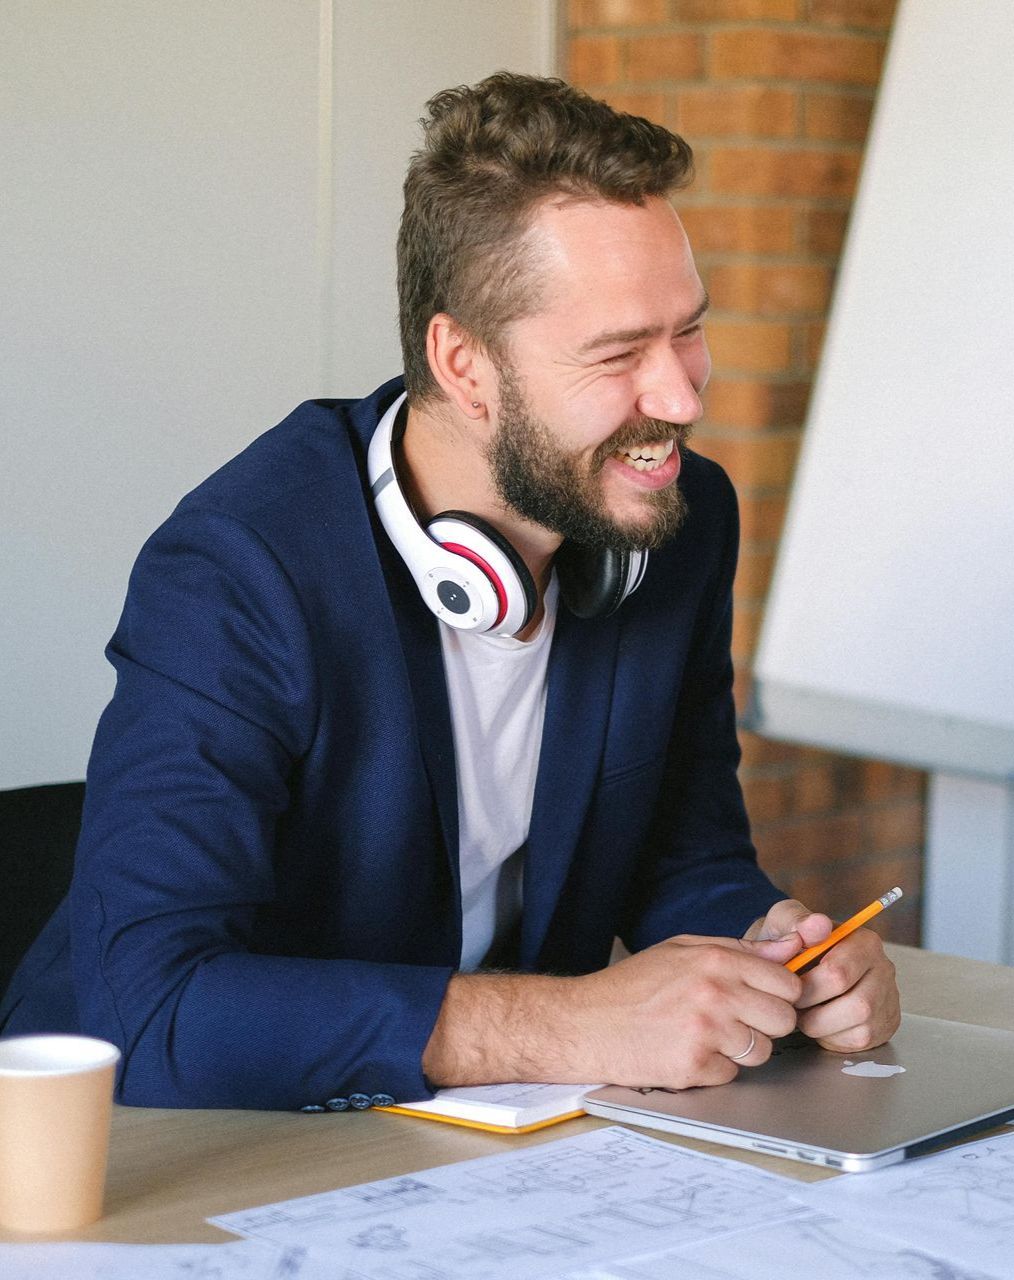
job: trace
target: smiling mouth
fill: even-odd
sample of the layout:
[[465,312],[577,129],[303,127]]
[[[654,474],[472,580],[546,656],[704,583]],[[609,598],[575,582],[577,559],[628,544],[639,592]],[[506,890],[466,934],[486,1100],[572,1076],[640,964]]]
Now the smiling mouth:
[[655,470],[668,460],[675,447],[675,439],[670,439],[665,441],[633,446],[625,450],[617,450],[612,454],[614,458],[640,472],[649,472]]

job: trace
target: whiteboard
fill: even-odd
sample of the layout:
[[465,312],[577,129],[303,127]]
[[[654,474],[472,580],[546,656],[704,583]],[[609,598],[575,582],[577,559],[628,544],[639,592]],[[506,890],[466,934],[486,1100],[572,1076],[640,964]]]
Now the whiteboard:
[[1014,11],[1009,0],[902,0],[893,34],[755,664],[755,690],[747,724],[766,735],[934,769],[1004,778],[1014,775],[1014,81]]

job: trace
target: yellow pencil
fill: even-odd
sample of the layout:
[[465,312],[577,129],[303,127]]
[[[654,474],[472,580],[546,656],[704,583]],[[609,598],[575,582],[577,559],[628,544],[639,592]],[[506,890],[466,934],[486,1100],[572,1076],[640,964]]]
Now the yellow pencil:
[[801,952],[785,963],[785,967],[793,972],[797,972],[818,958],[834,945],[860,927],[877,914],[901,898],[903,894],[901,887],[895,887],[861,910],[836,928],[822,941]]

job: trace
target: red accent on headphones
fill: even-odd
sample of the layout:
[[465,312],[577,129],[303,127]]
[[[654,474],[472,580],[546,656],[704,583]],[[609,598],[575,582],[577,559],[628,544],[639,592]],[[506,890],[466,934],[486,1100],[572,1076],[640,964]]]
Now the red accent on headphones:
[[498,604],[498,614],[493,626],[498,626],[505,616],[508,605],[507,593],[499,577],[490,565],[472,549],[462,544],[453,542],[442,542],[438,545],[451,552],[463,556],[481,570],[487,577],[496,593]]

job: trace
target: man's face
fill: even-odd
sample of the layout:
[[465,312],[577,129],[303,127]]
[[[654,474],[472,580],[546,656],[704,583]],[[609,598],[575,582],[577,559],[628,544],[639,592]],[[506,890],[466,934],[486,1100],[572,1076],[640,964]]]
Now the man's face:
[[[642,417],[625,425],[596,449],[588,465],[559,445],[550,426],[536,416],[511,365],[498,365],[499,406],[498,429],[487,452],[498,494],[518,515],[582,546],[632,551],[660,546],[678,530],[686,515],[685,499],[676,482],[645,492],[643,517],[631,522],[612,515],[606,502],[600,479],[606,460],[616,452],[626,450],[629,456],[653,455],[642,466],[662,470],[656,458],[662,451],[654,443],[672,436],[672,426]],[[673,449],[686,438],[689,428],[680,425]]]
[[702,412],[699,396],[711,369],[700,321],[707,301],[681,227],[668,203],[654,198],[642,207],[571,202],[543,206],[532,225],[541,271],[542,304],[537,314],[513,323],[506,334],[508,357],[498,363],[497,429],[486,454],[500,499],[525,519],[582,544],[627,549],[660,545],[677,530],[686,512],[678,484],[679,445]]

